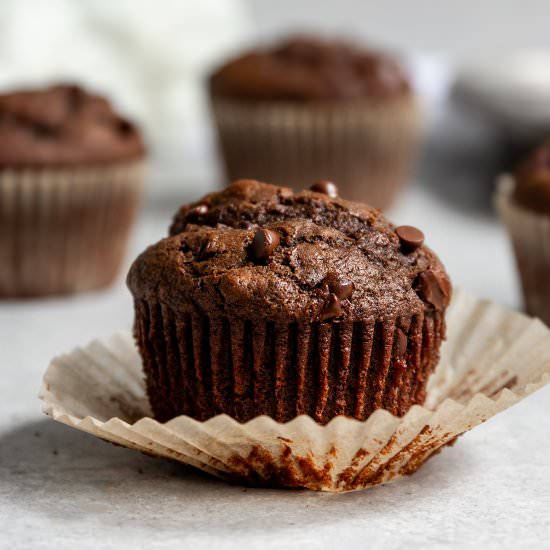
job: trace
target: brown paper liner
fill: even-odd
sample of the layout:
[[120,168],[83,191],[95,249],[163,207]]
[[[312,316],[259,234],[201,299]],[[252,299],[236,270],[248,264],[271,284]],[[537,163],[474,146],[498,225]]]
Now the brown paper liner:
[[120,267],[139,200],[144,170],[142,160],[114,165],[93,167],[26,169],[6,169],[0,172],[0,298],[41,296],[70,293],[103,287],[112,282]]
[[495,201],[499,215],[506,227],[512,243],[523,292],[526,309],[529,314],[542,319],[545,323],[550,324],[550,216],[531,211],[515,203],[513,195],[515,184],[513,176],[505,175],[499,179],[497,193]]
[[249,103],[213,97],[212,104],[228,180],[250,178],[293,187],[298,191],[321,179],[335,181],[344,199],[362,201],[383,209],[387,208],[403,185],[408,173],[418,140],[420,117],[416,102],[410,97],[378,103],[306,105],[276,102]]
[[[184,413],[202,421],[224,412],[242,422],[263,414],[283,423],[302,413],[325,425],[332,417],[343,414],[363,421],[376,409],[383,408],[396,415],[403,416],[413,404],[422,404],[425,399],[427,382],[439,358],[439,351],[445,328],[443,317],[439,311],[407,318],[390,318],[383,322],[260,323],[234,318],[212,318],[179,314],[167,306],[139,299],[136,303],[135,335],[143,358],[148,395],[156,418],[162,422]],[[399,331],[406,336],[407,350],[401,350]]]
[[458,436],[518,402],[550,381],[550,330],[541,322],[456,290],[447,315],[448,337],[442,348],[441,360],[429,383],[426,406],[414,405],[404,417],[397,417],[382,409],[376,411],[364,423],[341,415],[323,426],[304,414],[287,423],[279,423],[264,415],[242,424],[223,414],[202,422],[183,415],[163,424],[151,418],[139,356],[128,332],[93,343],[53,360],[45,375],[41,395],[45,412],[58,421],[124,446],[191,465],[221,478],[262,485],[272,485],[338,492],[364,488],[395,480],[416,470],[432,455]]

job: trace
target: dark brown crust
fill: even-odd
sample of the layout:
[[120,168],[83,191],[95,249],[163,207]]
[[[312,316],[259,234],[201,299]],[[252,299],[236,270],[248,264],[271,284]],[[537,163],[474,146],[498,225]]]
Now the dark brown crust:
[[[165,306],[140,300],[136,302],[135,336],[144,364],[148,393],[155,417],[162,422],[184,413],[202,421],[224,412],[243,423],[263,413],[281,422],[285,422],[301,414],[307,414],[320,423],[326,423],[335,416],[344,415],[364,420],[376,409],[383,408],[396,415],[403,416],[413,404],[422,404],[425,399],[427,382],[438,361],[440,344],[445,335],[445,326],[442,313],[436,311],[406,319],[389,319],[384,322],[285,324],[274,323],[254,324],[247,320],[232,318],[209,318],[181,314]],[[405,332],[408,343],[405,354],[399,348],[397,327]]]
[[218,96],[242,100],[310,101],[378,99],[406,95],[410,93],[408,81],[401,67],[390,57],[341,42],[322,40],[309,37],[293,37],[272,48],[260,49],[245,54],[219,68],[210,78],[211,91]]
[[[411,254],[404,254],[393,226],[376,209],[309,191],[293,194],[291,190],[254,181],[244,180],[234,183],[223,191],[209,195],[198,203],[182,207],[171,228],[172,236],[147,249],[134,263],[128,276],[128,285],[135,298],[158,301],[183,313],[205,316],[236,317],[250,320],[286,322],[314,322],[320,320],[331,297],[322,284],[328,272],[336,272],[354,283],[355,289],[351,297],[341,301],[341,321],[362,321],[411,316],[434,308],[419,297],[414,286],[417,276],[427,270],[438,272],[449,288],[444,307],[450,299],[450,283],[442,265],[433,252],[424,245]],[[280,244],[266,261],[256,261],[250,253],[250,245],[259,226],[280,234]],[[207,213],[196,216],[198,204],[207,206]],[[245,221],[251,228],[238,229]]]
[[104,98],[87,92],[76,86],[61,85],[42,90],[22,90],[0,95],[0,167],[20,168],[25,167],[58,167],[78,165],[92,165],[133,160],[144,157],[145,149],[139,133],[131,123],[118,115]]

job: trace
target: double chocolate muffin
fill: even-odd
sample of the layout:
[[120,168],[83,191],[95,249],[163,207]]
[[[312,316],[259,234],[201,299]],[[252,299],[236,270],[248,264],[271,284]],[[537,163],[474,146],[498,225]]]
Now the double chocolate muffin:
[[398,62],[388,55],[343,42],[304,37],[293,37],[276,46],[256,49],[228,62],[213,73],[209,81],[209,88],[227,174],[230,180],[253,176],[268,181],[289,184],[299,191],[303,182],[324,179],[338,181],[344,196],[357,200],[363,200],[381,208],[389,206],[405,179],[414,151],[418,133],[419,119],[416,101],[407,77]]
[[131,123],[117,114],[104,98],[87,92],[76,86],[61,85],[42,90],[23,90],[0,95],[0,298],[41,296],[67,293],[101,287],[110,283],[118,272],[137,207],[141,186],[145,149],[139,133]]
[[497,203],[501,217],[507,227],[514,249],[517,266],[521,281],[526,309],[529,314],[541,318],[545,323],[550,324],[550,233],[550,142],[546,142],[531,153],[517,168],[512,176],[503,178],[499,187]]
[[154,415],[161,422],[183,413],[202,421],[223,412],[243,422],[263,414],[283,422],[305,413],[321,424],[340,414],[364,420],[376,409],[384,408],[396,415],[404,415],[413,404],[424,402],[428,379],[438,361],[440,345],[445,335],[444,313],[451,296],[451,284],[440,261],[423,243],[423,233],[412,227],[393,227],[376,208],[339,199],[335,184],[318,181],[311,190],[294,194],[290,189],[242,179],[196,203],[182,207],[174,219],[169,237],[152,246],[136,259],[127,278],[135,303],[135,336],[144,365],[147,388]]

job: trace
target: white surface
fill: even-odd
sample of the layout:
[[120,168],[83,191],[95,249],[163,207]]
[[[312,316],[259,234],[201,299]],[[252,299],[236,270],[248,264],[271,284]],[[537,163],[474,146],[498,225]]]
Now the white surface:
[[[62,426],[42,416],[37,396],[42,375],[51,356],[131,324],[132,313],[130,297],[121,282],[111,291],[66,299],[19,303],[0,303],[0,353],[3,375],[0,380],[0,548],[14,548],[257,548],[356,548],[448,547],[522,548],[547,547],[550,534],[550,420],[550,386],[460,439],[455,446],[429,461],[420,472],[401,482],[358,493],[337,496],[298,491],[256,490],[230,486],[189,469],[118,448]],[[426,232],[428,242],[440,252],[456,284],[512,307],[518,303],[514,274],[505,236],[497,222],[456,211],[421,187],[411,190],[391,214],[395,222],[416,224]],[[163,234],[177,203],[143,214],[131,256]]]

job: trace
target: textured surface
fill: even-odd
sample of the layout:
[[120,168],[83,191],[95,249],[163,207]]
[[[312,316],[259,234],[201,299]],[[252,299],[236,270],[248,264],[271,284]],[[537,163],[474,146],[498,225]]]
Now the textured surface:
[[138,132],[130,122],[118,116],[104,98],[88,93],[76,86],[62,85],[46,89],[17,91],[0,95],[0,167],[21,167],[64,166],[78,164],[93,164],[134,159],[144,156],[144,147]]
[[184,315],[157,303],[141,300],[136,303],[136,337],[143,359],[148,392],[155,417],[162,422],[184,413],[202,421],[223,412],[243,422],[264,414],[284,423],[301,414],[307,414],[322,424],[341,413],[363,421],[381,407],[401,417],[414,404],[423,404],[426,396],[426,386],[439,357],[439,349],[445,328],[442,315],[438,312],[377,322],[305,323],[277,323]]
[[[396,549],[412,545],[424,547],[544,548],[549,537],[550,479],[548,421],[550,414],[550,387],[459,439],[453,450],[433,458],[413,477],[368,491],[337,496],[300,491],[254,490],[231,486],[192,470],[113,446],[44,418],[37,397],[45,367],[53,355],[82,343],[132,325],[132,300],[121,279],[115,290],[69,299],[0,304],[0,349],[4,374],[0,382],[0,546],[19,548],[132,549],[156,545],[172,550],[188,546],[198,550],[258,548],[331,549],[338,545],[361,547],[367,539],[371,548]],[[520,306],[507,237],[495,220],[465,215],[420,188],[414,188],[400,207],[391,214],[394,221],[420,225],[442,257],[457,285],[512,307]],[[151,210],[143,216],[132,254],[163,235],[175,203],[160,211]],[[486,262],[486,250],[492,250],[491,262]],[[472,270],[471,265],[484,265],[484,270]]]
[[[348,321],[384,320],[392,317],[413,315],[434,309],[430,303],[421,299],[415,285],[418,274],[431,270],[449,284],[443,266],[433,252],[425,246],[412,253],[403,253],[395,228],[377,209],[310,191],[293,194],[290,189],[264,184],[251,180],[240,180],[221,192],[208,195],[198,202],[181,208],[171,228],[172,237],[150,247],[135,261],[128,278],[129,287],[136,298],[153,298],[170,305],[180,312],[274,321],[320,321],[331,294],[322,285],[327,274],[333,272],[352,281],[355,286],[351,297],[341,301],[342,313],[336,318]],[[267,228],[279,234],[280,243],[264,261],[257,261],[249,250],[258,228]]]
[[359,46],[309,37],[296,36],[270,48],[264,48],[247,53],[219,68],[212,76],[210,82],[212,90],[215,94],[238,99],[307,101],[332,100],[377,99],[410,93],[408,81],[399,65],[389,57],[382,54],[362,50]]

